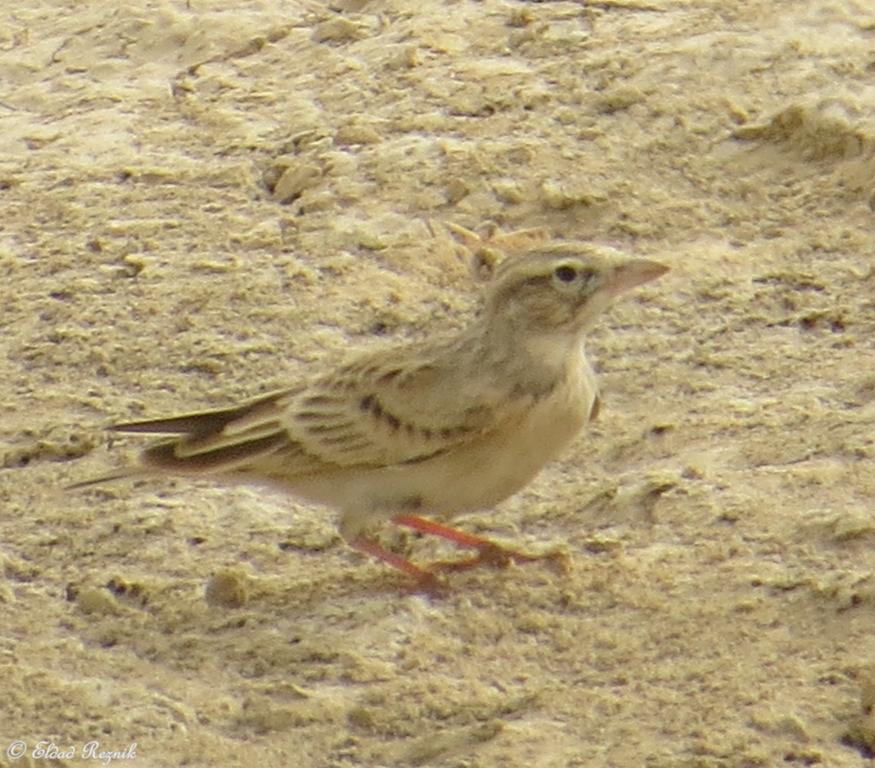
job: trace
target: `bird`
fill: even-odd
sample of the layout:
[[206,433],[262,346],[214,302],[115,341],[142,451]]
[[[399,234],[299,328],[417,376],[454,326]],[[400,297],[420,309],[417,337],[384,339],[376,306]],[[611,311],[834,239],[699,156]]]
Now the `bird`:
[[[74,487],[141,475],[181,475],[278,487],[302,501],[332,508],[339,513],[339,534],[352,547],[406,573],[425,592],[437,587],[440,572],[466,569],[485,563],[500,565],[539,559],[447,525],[460,514],[491,508],[527,485],[547,463],[555,459],[599,412],[599,385],[584,352],[585,334],[618,295],[663,275],[670,268],[658,262],[629,256],[604,245],[531,237],[501,260],[480,258],[476,266],[482,294],[477,313],[463,330],[351,355],[343,362],[315,370],[290,386],[231,407],[114,425],[111,431],[163,436],[143,450],[138,463]],[[422,566],[382,546],[371,535],[371,528],[388,521],[449,540],[476,553],[471,558]]]

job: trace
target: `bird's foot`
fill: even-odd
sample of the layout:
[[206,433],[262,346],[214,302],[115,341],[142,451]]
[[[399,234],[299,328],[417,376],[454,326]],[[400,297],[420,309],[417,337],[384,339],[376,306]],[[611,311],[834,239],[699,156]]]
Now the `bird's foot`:
[[530,554],[506,548],[488,540],[435,522],[415,515],[400,515],[393,519],[396,523],[424,533],[440,536],[460,546],[476,550],[476,555],[468,559],[442,561],[422,567],[402,556],[385,548],[372,539],[360,536],[353,539],[349,542],[352,547],[376,558],[411,577],[410,591],[436,596],[445,591],[445,585],[441,577],[442,573],[466,571],[484,565],[503,569],[512,564],[520,564],[538,561],[546,561],[562,574],[569,571],[569,557],[566,551],[557,549],[541,554]]
[[507,568],[511,563],[520,564],[538,561],[546,561],[560,573],[567,573],[570,568],[570,560],[567,552],[560,549],[552,550],[542,554],[531,554],[505,548],[491,542],[478,548],[477,555],[471,558],[460,560],[442,561],[429,565],[427,570],[432,573],[464,571],[484,565],[496,568]]
[[501,568],[507,567],[512,563],[518,564],[546,560],[562,573],[567,573],[570,567],[569,556],[564,550],[558,549],[541,554],[531,554],[505,548],[487,539],[414,515],[402,515],[392,518],[394,522],[421,532],[438,536],[448,540],[460,546],[477,550],[476,557],[455,561],[444,561],[432,564],[427,568],[427,572],[435,573],[451,571],[464,571],[483,565]]
[[357,537],[349,542],[350,546],[360,551],[376,558],[411,577],[409,592],[420,593],[436,596],[444,591],[445,586],[439,575],[431,570],[422,568],[402,556],[383,547],[375,541],[364,537]]

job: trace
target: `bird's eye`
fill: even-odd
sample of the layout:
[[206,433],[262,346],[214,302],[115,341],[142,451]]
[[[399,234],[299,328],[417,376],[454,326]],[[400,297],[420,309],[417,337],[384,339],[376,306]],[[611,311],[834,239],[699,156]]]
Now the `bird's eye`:
[[577,270],[573,267],[568,265],[564,265],[557,267],[554,271],[554,275],[560,282],[567,283],[574,281],[578,274]]

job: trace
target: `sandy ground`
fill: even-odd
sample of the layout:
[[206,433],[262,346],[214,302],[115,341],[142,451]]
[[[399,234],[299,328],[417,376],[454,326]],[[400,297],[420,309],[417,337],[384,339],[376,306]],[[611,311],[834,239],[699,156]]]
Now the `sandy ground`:
[[[0,18],[0,288],[2,335],[0,518],[0,764],[86,765],[85,744],[137,754],[113,766],[647,766],[653,768],[867,765],[875,745],[875,471],[875,10],[866,0],[604,0],[600,2],[395,1],[90,3],[30,0]],[[260,490],[187,482],[126,482],[70,495],[61,488],[122,463],[139,445],[103,432],[111,421],[227,404],[292,382],[310,363],[463,324],[471,312],[473,289],[441,222],[476,227],[490,220],[505,229],[538,226],[664,261],[674,270],[610,311],[588,344],[606,389],[602,414],[591,431],[529,488],[497,509],[459,521],[467,529],[533,550],[564,544],[573,562],[566,576],[538,564],[453,575],[448,595],[434,600],[405,592],[402,578],[343,545],[330,514]],[[434,542],[385,531],[385,539],[423,562],[449,552]]]

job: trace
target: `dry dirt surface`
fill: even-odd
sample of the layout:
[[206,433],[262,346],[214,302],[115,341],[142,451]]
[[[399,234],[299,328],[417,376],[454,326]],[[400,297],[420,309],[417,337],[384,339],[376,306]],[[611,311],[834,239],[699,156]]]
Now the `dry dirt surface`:
[[[714,768],[869,765],[875,746],[875,104],[875,7],[867,0],[608,0],[589,2],[292,0],[88,3],[33,0],[6,4],[0,16],[0,281],[3,374],[0,383],[0,765],[581,767]],[[110,422],[223,405],[293,383],[302,371],[348,352],[444,332],[467,322],[477,293],[445,225],[548,228],[555,237],[590,240],[671,264],[672,272],[613,307],[588,342],[606,394],[598,422],[526,490],[493,510],[457,521],[465,529],[531,550],[565,547],[572,565],[565,575],[539,563],[453,574],[439,599],[410,593],[401,576],[345,547],[330,513],[263,490],[182,480],[122,482],[73,493],[63,488],[129,460],[142,441],[107,436]],[[420,562],[447,556],[448,547],[386,528],[382,539]]]

